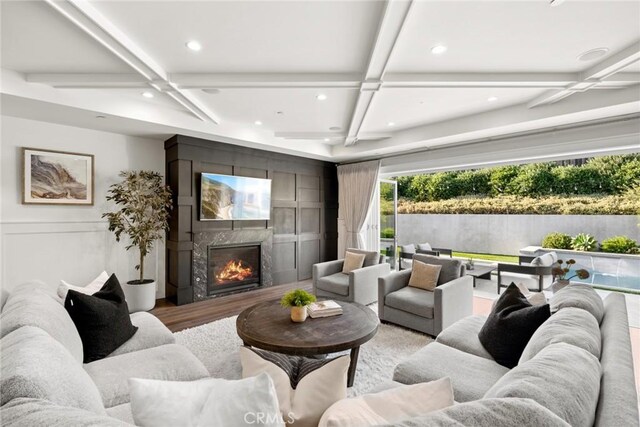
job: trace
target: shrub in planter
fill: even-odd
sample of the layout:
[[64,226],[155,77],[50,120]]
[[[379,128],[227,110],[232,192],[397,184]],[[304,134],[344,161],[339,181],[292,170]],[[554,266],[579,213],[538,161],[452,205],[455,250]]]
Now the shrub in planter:
[[394,229],[391,227],[386,227],[388,228],[384,228],[381,232],[381,238],[393,238],[394,236]]
[[588,234],[582,233],[577,234],[579,235],[574,236],[571,242],[572,244],[572,248],[577,251],[594,251],[597,246],[597,242],[594,237]]
[[568,234],[557,232],[552,232],[545,236],[542,242],[542,246],[546,248],[559,249],[572,249],[572,238]]
[[619,253],[634,254],[639,252],[638,245],[636,241],[626,236],[616,236],[603,240],[601,244],[601,249],[603,252],[614,253]]

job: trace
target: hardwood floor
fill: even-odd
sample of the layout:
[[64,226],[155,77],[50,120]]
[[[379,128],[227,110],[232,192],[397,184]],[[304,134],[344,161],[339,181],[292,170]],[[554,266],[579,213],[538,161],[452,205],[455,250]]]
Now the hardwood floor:
[[185,305],[178,306],[164,299],[158,300],[155,308],[150,312],[157,317],[173,332],[201,325],[224,318],[237,315],[246,308],[258,303],[269,300],[280,299],[285,292],[298,288],[311,291],[311,280],[304,281],[264,288],[246,292],[220,297]]

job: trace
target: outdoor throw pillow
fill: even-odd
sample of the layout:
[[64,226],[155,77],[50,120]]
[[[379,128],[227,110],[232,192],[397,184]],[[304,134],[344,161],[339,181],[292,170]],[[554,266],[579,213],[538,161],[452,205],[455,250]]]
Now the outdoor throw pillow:
[[98,276],[94,279],[88,284],[84,286],[80,286],[72,285],[67,282],[63,280],[60,280],[60,285],[58,286],[57,293],[60,298],[64,301],[66,298],[67,292],[71,289],[88,295],[92,295],[99,291],[109,278],[108,272],[104,271]]
[[350,356],[342,356],[332,359],[313,359],[296,356],[289,356],[245,347],[241,347],[239,352],[244,378],[266,373],[273,379],[281,411],[285,422],[296,427],[317,426],[323,413],[336,402],[346,397],[347,383],[347,373],[350,360]]
[[543,324],[550,316],[549,304],[533,306],[520,291],[515,284],[511,283],[499,298],[478,335],[479,341],[496,362],[508,368],[512,368],[516,366],[529,340],[539,326]]
[[266,373],[257,376],[240,380],[208,379],[193,381],[167,381],[131,378],[129,384],[131,399],[131,411],[136,425],[144,427],[197,427],[258,425],[264,427],[284,427],[273,382]]
[[345,256],[342,273],[347,274],[355,270],[362,268],[365,260],[366,254],[360,254],[352,252],[346,251]]
[[83,363],[89,363],[103,358],[107,356],[127,341],[134,335],[138,328],[132,325],[124,293],[115,275],[113,273],[99,291],[92,295],[87,295],[71,289],[67,294],[64,305],[74,323],[82,341],[84,354]]
[[323,414],[318,427],[361,427],[400,422],[406,419],[425,415],[431,412],[454,405],[454,397],[450,379],[446,377],[435,381],[401,386],[371,394],[367,394],[353,398],[340,400],[334,404]]
[[434,265],[421,262],[416,260],[413,264],[411,275],[408,286],[414,287],[430,291],[434,291],[437,285],[442,265]]

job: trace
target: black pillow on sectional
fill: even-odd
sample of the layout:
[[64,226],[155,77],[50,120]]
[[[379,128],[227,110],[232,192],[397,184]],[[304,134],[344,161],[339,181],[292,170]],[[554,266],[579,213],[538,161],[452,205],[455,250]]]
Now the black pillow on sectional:
[[551,316],[549,304],[533,306],[520,291],[515,284],[511,283],[499,298],[478,335],[480,341],[483,346],[496,362],[508,368],[515,367],[533,333]]
[[124,293],[115,274],[112,274],[99,291],[91,296],[73,290],[69,290],[65,300],[65,308],[76,326],[83,345],[84,364],[101,359],[107,356],[127,341],[134,335],[138,328],[132,325]]

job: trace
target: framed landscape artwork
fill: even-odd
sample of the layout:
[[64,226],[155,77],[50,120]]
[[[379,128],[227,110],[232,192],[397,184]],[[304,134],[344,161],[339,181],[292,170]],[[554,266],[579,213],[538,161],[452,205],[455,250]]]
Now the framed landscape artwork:
[[23,204],[61,205],[94,205],[94,156],[90,154],[84,154],[28,148],[23,148]]

